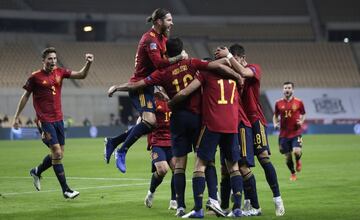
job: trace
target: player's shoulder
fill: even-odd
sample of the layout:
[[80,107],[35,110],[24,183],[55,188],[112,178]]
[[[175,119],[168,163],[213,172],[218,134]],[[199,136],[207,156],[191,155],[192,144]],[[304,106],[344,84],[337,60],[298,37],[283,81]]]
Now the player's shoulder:
[[299,102],[303,102],[300,98],[294,97],[294,101]]
[[35,71],[34,71],[30,74],[29,78],[36,78],[41,77],[42,70],[40,69]]
[[283,98],[280,98],[276,100],[275,103],[277,104],[285,101],[284,100]]
[[247,65],[247,67],[256,69],[257,70],[261,70],[261,68],[259,64],[251,63]]

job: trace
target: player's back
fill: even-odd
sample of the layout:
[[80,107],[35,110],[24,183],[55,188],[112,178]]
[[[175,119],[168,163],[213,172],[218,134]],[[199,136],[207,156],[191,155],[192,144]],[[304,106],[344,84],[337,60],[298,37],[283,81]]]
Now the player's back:
[[237,88],[237,84],[234,80],[228,79],[224,79],[214,73],[210,73],[204,74],[202,71],[198,78],[202,85],[203,89],[202,110],[203,124],[207,126],[210,131],[226,133],[237,133],[238,125],[239,101],[239,97]]
[[171,146],[170,127],[170,121],[171,111],[167,104],[167,100],[161,97],[159,97],[155,96],[156,110],[155,108],[156,122],[156,126],[152,133],[151,141],[152,145],[157,146]]
[[[205,69],[208,64],[208,61],[202,61],[198,59],[186,59],[173,64],[166,68],[155,72],[145,79],[145,82],[150,85],[160,85],[164,88],[170,99],[176,95],[180,91],[186,87],[194,80],[197,73],[199,69]],[[200,113],[201,97],[200,90],[198,90],[187,99],[187,103],[184,105],[187,109],[195,113]]]

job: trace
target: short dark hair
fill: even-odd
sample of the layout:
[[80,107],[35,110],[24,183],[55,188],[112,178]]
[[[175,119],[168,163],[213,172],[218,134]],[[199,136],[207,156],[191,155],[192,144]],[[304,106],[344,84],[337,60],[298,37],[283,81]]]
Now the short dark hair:
[[234,44],[230,46],[229,50],[231,54],[237,56],[241,56],[239,57],[245,56],[245,51],[244,47],[238,44]]
[[174,57],[178,55],[182,52],[183,48],[183,43],[181,39],[179,38],[171,38],[167,40],[166,45],[167,51],[167,55],[170,57]]
[[169,13],[171,13],[166,9],[162,8],[158,8],[154,10],[151,16],[147,17],[146,21],[148,22],[152,22],[153,23],[158,19],[162,19]]
[[53,47],[47,47],[49,48],[45,48],[42,52],[42,59],[45,59],[48,54],[52,53],[56,53],[56,49]]
[[289,81],[287,81],[283,83],[283,87],[285,85],[291,84],[293,89],[294,87],[294,83]]

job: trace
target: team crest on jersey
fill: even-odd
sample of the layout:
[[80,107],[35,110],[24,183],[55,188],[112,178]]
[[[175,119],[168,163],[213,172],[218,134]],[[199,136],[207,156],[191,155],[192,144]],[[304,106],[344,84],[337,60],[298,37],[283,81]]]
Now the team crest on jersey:
[[156,160],[159,156],[158,157],[158,153],[154,152],[152,152],[152,156],[151,154],[152,158],[152,160]]
[[157,44],[155,43],[150,43],[150,50],[156,50],[157,48]]
[[295,111],[296,111],[297,107],[297,105],[295,104],[292,105],[292,110]]
[[341,99],[337,98],[331,98],[326,95],[328,94],[323,94],[323,97],[319,98],[313,99],[313,104],[314,102],[315,108],[317,113],[330,114],[334,114],[345,113],[346,111],[343,106],[342,103]]
[[47,81],[45,80],[44,79],[42,83],[43,85],[47,84]]
[[147,108],[153,108],[153,105],[151,101],[148,101],[147,104]]
[[157,106],[158,111],[159,110],[162,109],[162,106],[158,105],[160,106]]

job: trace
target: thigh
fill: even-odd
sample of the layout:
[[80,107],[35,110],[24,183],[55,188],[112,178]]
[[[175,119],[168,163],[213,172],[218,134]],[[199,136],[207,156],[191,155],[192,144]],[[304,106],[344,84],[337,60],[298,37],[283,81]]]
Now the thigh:
[[197,156],[204,161],[215,161],[215,159],[216,149],[220,141],[221,133],[213,132],[209,131],[205,125],[201,130],[198,142],[200,144],[197,146],[196,153],[197,151]]
[[252,126],[253,137],[254,145],[254,154],[257,155],[261,154],[264,151],[268,151],[269,156],[271,154],[270,149],[268,143],[266,128],[258,119]]
[[292,151],[291,140],[287,138],[283,137],[279,137],[279,145],[280,153],[282,154],[286,154],[291,152]]
[[253,167],[255,166],[254,153],[254,148],[253,139],[252,128],[246,126],[242,124],[240,124],[239,127],[239,143],[241,151],[241,155],[240,164],[245,164],[249,167]]
[[58,141],[61,146],[64,146],[65,144],[65,132],[64,125],[63,121],[59,121],[54,123],[57,135]]
[[60,144],[59,143],[57,135],[57,132],[54,123],[45,122],[41,122],[41,126],[44,133],[44,135],[46,142],[47,143],[51,146],[56,144]]
[[302,148],[302,142],[303,144],[302,137],[300,134],[299,136],[297,136],[293,138],[292,137],[291,144],[293,148]]
[[178,157],[182,157],[186,155],[192,151],[199,133],[200,122],[200,118],[199,116],[186,111],[180,111],[172,113],[170,122],[171,140],[172,147],[173,151],[173,156]]
[[229,161],[235,162],[240,160],[240,148],[238,140],[238,134],[236,133],[222,133],[220,139],[219,143],[220,149],[223,153],[226,160]]
[[167,163],[166,156],[166,151],[161,147],[153,146],[151,151],[152,165],[152,172],[154,172],[156,171],[156,167],[155,164],[157,164],[161,162]]
[[152,86],[139,90],[135,91],[131,91],[129,92],[129,96],[133,105],[137,111],[141,114],[144,112],[155,112],[154,92],[154,88]]

